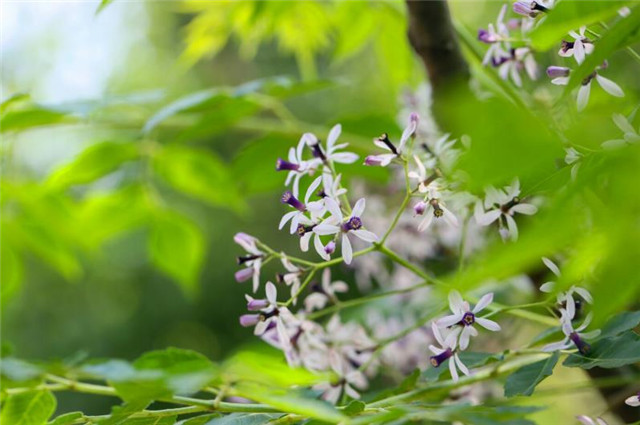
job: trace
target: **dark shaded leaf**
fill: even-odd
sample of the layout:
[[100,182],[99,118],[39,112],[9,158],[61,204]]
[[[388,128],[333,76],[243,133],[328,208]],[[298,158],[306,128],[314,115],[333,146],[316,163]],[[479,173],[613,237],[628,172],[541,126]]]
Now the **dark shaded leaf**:
[[549,358],[523,367],[519,369],[508,377],[505,384],[505,397],[512,397],[516,395],[523,395],[528,396],[532,395],[537,385],[553,373],[553,370],[559,358],[559,352],[555,351]]
[[640,323],[640,311],[635,311],[633,312],[623,312],[615,316],[608,321],[603,328],[601,333],[599,339],[607,338],[616,336],[622,333],[636,328]]

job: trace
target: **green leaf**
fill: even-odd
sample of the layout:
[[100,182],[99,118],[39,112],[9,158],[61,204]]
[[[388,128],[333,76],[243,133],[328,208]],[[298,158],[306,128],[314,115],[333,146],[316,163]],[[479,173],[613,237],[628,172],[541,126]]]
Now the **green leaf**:
[[48,391],[30,391],[17,394],[10,395],[3,404],[2,412],[0,414],[0,423],[4,424],[19,425],[44,425],[55,410],[56,406],[56,398]]
[[633,329],[640,325],[640,311],[636,311],[632,312],[623,312],[615,316],[608,321],[603,328],[601,334],[599,335],[599,339],[607,338],[616,336],[622,333]]
[[2,249],[0,251],[0,263],[3,267],[0,267],[0,281],[3,283],[0,286],[0,301],[4,306],[8,302],[21,286],[24,274],[24,269],[23,260],[16,250],[11,248],[11,245],[6,242],[3,234],[0,238],[1,238]]
[[69,123],[74,121],[68,114],[38,107],[33,107],[28,109],[11,111],[6,112],[0,119],[0,132],[5,133],[15,131],[21,131],[36,127],[44,126],[62,123]]
[[46,425],[67,425],[74,424],[78,423],[77,420],[83,418],[84,416],[82,412],[76,411],[77,412],[72,412],[60,415]]
[[359,400],[353,400],[341,411],[345,414],[349,416],[353,416],[358,414],[365,410],[366,405],[365,403]]
[[246,206],[230,171],[224,162],[212,151],[181,146],[167,146],[154,153],[153,160],[154,169],[167,183],[175,189],[216,206],[226,207],[240,213]]
[[101,425],[124,425],[126,420],[136,413],[143,411],[148,405],[148,401],[142,400],[133,401],[127,402],[120,406],[114,406],[109,417],[100,421],[96,422]]
[[236,388],[237,392],[242,396],[272,406],[277,409],[283,411],[301,415],[306,417],[318,419],[332,423],[338,423],[345,420],[345,416],[341,413],[332,405],[323,400],[307,397],[302,393],[297,391],[280,389],[268,386],[250,383],[239,383]]
[[536,387],[540,382],[553,373],[553,370],[559,358],[559,352],[555,351],[549,358],[523,367],[519,369],[508,377],[505,384],[505,397],[511,397],[518,395],[523,395],[528,396],[532,395]]
[[54,171],[49,177],[47,183],[55,188],[64,188],[72,185],[89,183],[114,171],[124,162],[135,159],[138,155],[138,148],[135,144],[128,142],[121,143],[107,141],[94,144],[90,146],[83,151],[70,163],[62,166]]
[[534,49],[543,51],[549,49],[555,45],[559,45],[562,39],[567,35],[568,31],[577,29],[582,25],[594,23],[607,19],[616,15],[618,10],[629,3],[629,1],[614,0],[590,1],[571,1],[565,0],[557,3],[552,10],[548,12],[545,20],[538,25],[531,33],[531,41]]
[[[640,25],[640,7],[635,6],[632,10],[631,15],[618,21],[610,27],[607,31],[598,41],[593,51],[577,69],[572,70],[569,81],[564,91],[563,96],[568,96],[572,89],[577,86],[618,49],[623,47],[624,42],[630,35],[636,31]],[[585,3],[590,4],[591,2]]]
[[640,336],[632,332],[627,332],[623,334],[615,337],[599,339],[592,346],[586,356],[579,354],[570,354],[562,365],[569,367],[580,367],[584,369],[590,369],[595,367],[608,368],[615,368],[634,363],[640,362]]
[[234,413],[229,415],[228,415],[217,418],[213,418],[208,422],[204,425],[260,425],[268,423],[276,417],[280,416],[282,415],[258,414],[254,414]]
[[95,13],[96,15],[103,11],[107,6],[113,2],[113,0],[101,0],[101,1]]
[[205,254],[205,241],[199,228],[187,217],[174,211],[163,210],[155,216],[151,225],[151,230],[148,241],[148,248],[151,261],[159,269],[179,283],[186,292],[193,293],[197,288],[198,280]]
[[190,394],[199,391],[213,380],[217,375],[216,369],[211,361],[201,354],[190,350],[174,348],[168,348],[164,350],[153,351],[146,353],[134,362],[134,367],[139,370],[160,370],[165,374],[165,378],[169,388],[176,394]]

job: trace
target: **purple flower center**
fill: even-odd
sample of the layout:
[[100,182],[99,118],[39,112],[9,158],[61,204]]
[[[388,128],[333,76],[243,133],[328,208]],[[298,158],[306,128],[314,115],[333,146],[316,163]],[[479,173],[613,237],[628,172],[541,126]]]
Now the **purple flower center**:
[[291,191],[287,191],[282,195],[281,202],[285,203],[302,212],[306,211],[306,206],[293,195]]
[[364,165],[371,166],[377,166],[381,165],[382,161],[376,156],[374,155],[370,155],[372,156],[368,156],[365,158]]
[[571,340],[576,346],[581,354],[585,355],[590,351],[591,347],[589,344],[582,340],[577,332],[574,332],[569,335],[569,337]]
[[360,218],[361,217],[353,216],[347,222],[342,225],[342,229],[345,233],[351,230],[357,230],[361,228],[362,226],[362,222]]
[[312,150],[312,155],[316,158],[320,158],[325,163],[327,159],[321,147],[319,142],[309,146]]
[[520,201],[521,201],[519,197],[514,197],[512,200],[501,206],[500,207],[501,211],[505,213],[507,213],[511,208],[520,203]]
[[433,209],[433,215],[437,218],[442,217],[444,213],[443,209],[441,208],[437,199],[432,199],[429,201]]
[[479,29],[478,32],[478,40],[485,43],[489,44],[494,43],[497,41],[495,37],[490,34],[487,30],[483,29]]
[[440,354],[433,356],[430,357],[430,361],[433,367],[438,367],[445,361],[453,356],[453,351],[449,348],[448,347],[445,351]]
[[291,171],[298,171],[300,167],[298,164],[295,164],[284,160],[280,158],[278,158],[276,162],[276,170],[279,171],[284,171],[282,170]]
[[474,313],[470,312],[466,312],[459,323],[460,324],[464,326],[472,326],[475,322],[475,317]]

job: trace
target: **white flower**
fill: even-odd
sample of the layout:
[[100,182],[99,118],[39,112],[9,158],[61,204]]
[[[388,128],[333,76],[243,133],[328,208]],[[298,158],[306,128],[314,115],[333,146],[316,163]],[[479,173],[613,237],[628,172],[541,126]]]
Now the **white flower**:
[[624,133],[623,139],[617,139],[605,141],[601,146],[606,149],[613,149],[621,147],[629,144],[636,143],[640,142],[640,127],[637,132],[633,127],[630,122],[626,117],[621,114],[613,114],[612,118],[617,127]]
[[[292,192],[286,190],[281,199],[282,203],[288,204],[295,209],[294,210],[285,214],[282,218],[279,224],[279,229],[282,229],[286,223],[290,221],[290,233],[292,234],[296,232],[301,223],[308,225],[321,217],[324,211],[324,206],[322,200],[309,202],[310,198],[315,192],[322,181],[322,177],[317,177],[312,183],[305,194],[304,203],[300,202]],[[311,219],[306,218],[306,213],[310,213]]]
[[493,65],[498,67],[498,74],[503,80],[507,80],[510,78],[518,87],[522,87],[522,80],[520,76],[520,71],[524,69],[532,81],[538,79],[538,67],[531,49],[527,47],[519,47],[508,52],[504,52],[505,56],[493,61]]
[[375,155],[370,155],[365,158],[365,165],[374,166],[382,166],[384,167],[390,164],[393,159],[401,156],[404,146],[409,139],[414,136],[418,125],[418,115],[413,112],[410,116],[408,125],[403,132],[399,143],[397,147],[393,144],[386,133],[374,140],[374,144],[379,147],[391,153]]
[[348,143],[339,144],[335,144],[341,132],[341,124],[336,124],[330,131],[326,143],[326,148],[323,149],[317,137],[311,133],[305,133],[303,136],[307,144],[312,150],[314,157],[325,163],[330,162],[349,164],[355,162],[358,158],[357,154],[349,152],[339,152],[337,151],[348,146]]
[[430,345],[429,348],[435,355],[430,357],[430,361],[433,367],[438,367],[448,359],[451,359],[449,363],[449,369],[453,380],[458,381],[459,377],[457,369],[469,377],[470,373],[469,370],[460,359],[455,349],[456,347],[456,337],[451,334],[444,338],[435,322],[432,325],[432,331],[434,337],[440,346]]
[[336,293],[344,293],[348,291],[348,285],[342,281],[336,281],[332,282],[330,268],[326,268],[323,273],[320,287],[316,289],[310,294],[306,298],[304,301],[306,311],[310,312],[316,309],[323,309],[327,303],[331,301],[334,302],[337,300]]
[[582,154],[576,150],[572,147],[570,147],[565,149],[566,154],[565,159],[565,163],[571,166],[570,172],[572,180],[576,180],[578,170],[580,166],[580,162],[582,158]]
[[331,368],[339,378],[337,382],[333,383],[326,382],[314,386],[314,389],[323,391],[322,398],[330,403],[335,404],[338,402],[343,392],[350,397],[355,399],[359,399],[360,395],[356,389],[365,390],[368,386],[367,380],[363,373],[356,369],[352,369],[347,366],[345,361],[339,353],[334,350],[330,350],[329,355],[329,360]]
[[501,190],[491,187],[485,189],[486,195],[483,203],[479,201],[475,204],[474,215],[477,223],[483,226],[487,226],[499,219],[499,227],[501,235],[504,241],[509,237],[513,240],[517,240],[518,236],[518,231],[516,223],[513,217],[515,213],[530,215],[537,213],[537,207],[532,204],[527,203],[523,203],[519,197],[520,191],[520,185],[517,178],[511,185]]
[[287,273],[282,274],[278,275],[278,279],[286,284],[286,285],[291,287],[291,296],[293,299],[293,304],[295,305],[297,301],[296,295],[300,289],[301,283],[300,277],[302,273],[302,270],[290,262],[288,258],[282,252],[281,262],[287,271]]
[[277,301],[277,289],[273,283],[267,282],[265,287],[266,295],[266,300],[255,300],[251,297],[247,297],[248,303],[248,308],[251,310],[259,309],[260,313],[254,314],[245,314],[240,317],[240,324],[245,327],[255,326],[254,331],[254,335],[263,335],[271,326],[275,326],[280,346],[286,351],[291,349],[290,337],[287,328],[287,323],[293,323],[297,320],[286,307],[278,306]]
[[441,195],[435,183],[432,183],[428,189],[429,194],[419,203],[413,208],[417,215],[424,215],[424,217],[418,226],[418,231],[424,231],[432,222],[434,218],[438,219],[441,218],[450,225],[455,227],[459,224],[454,214],[446,208],[445,203],[441,200]]
[[315,158],[308,160],[304,160],[302,157],[304,148],[308,137],[305,133],[301,138],[296,148],[290,147],[288,155],[288,161],[279,158],[276,163],[276,171],[288,171],[284,186],[289,186],[293,181],[292,191],[297,198],[299,191],[299,180],[305,175],[314,173],[317,168],[321,163],[321,159]]
[[577,347],[581,354],[587,354],[591,347],[583,339],[591,339],[596,337],[600,334],[600,330],[596,330],[584,333],[582,331],[586,329],[592,320],[592,313],[589,313],[581,325],[574,329],[572,322],[575,316],[569,313],[570,309],[575,314],[575,305],[573,308],[569,309],[560,309],[561,316],[560,320],[562,332],[564,333],[565,337],[563,340],[558,342],[549,344],[543,347],[543,351],[555,351],[570,348],[573,344]]
[[[567,291],[558,293],[557,296],[557,303],[567,310],[568,316],[573,318],[575,315],[576,302],[573,294],[577,294],[589,304],[593,304],[593,297],[587,289],[577,286],[572,285]],[[553,261],[546,257],[542,257],[542,261],[556,276],[560,277],[561,273],[557,265]],[[541,292],[550,293],[555,289],[556,283],[552,281],[548,281],[540,286]]]
[[628,397],[625,401],[626,404],[633,407],[637,407],[640,406],[640,391],[639,393],[630,397]]
[[493,293],[488,293],[481,298],[471,311],[469,303],[464,301],[458,291],[454,290],[449,293],[449,305],[453,314],[442,318],[436,321],[437,325],[445,328],[456,327],[451,333],[460,336],[460,349],[464,350],[468,347],[469,341],[471,336],[477,336],[477,331],[474,327],[475,323],[490,331],[498,331],[502,328],[495,322],[485,318],[475,316],[493,301]]
[[584,60],[586,55],[592,53],[594,48],[593,43],[585,36],[586,26],[581,26],[578,33],[571,31],[569,33],[574,40],[573,42],[563,40],[561,49],[557,53],[563,57],[574,57],[577,63],[581,65]]
[[347,193],[347,190],[341,186],[341,174],[337,174],[335,179],[330,171],[325,171],[322,176],[323,182],[323,197],[327,197],[337,199],[341,196]]
[[[615,97],[624,97],[624,93],[620,87],[614,82],[600,75],[598,71],[608,68],[608,64],[606,62],[601,66],[597,67],[594,71],[581,82],[581,85],[578,91],[577,100],[577,107],[578,111],[582,111],[587,106],[590,95],[592,79],[595,79],[603,90]],[[567,85],[570,79],[567,71],[565,76],[558,77],[551,80],[552,84],[561,85]]]
[[362,198],[357,201],[350,216],[345,220],[337,202],[330,198],[325,198],[325,205],[331,216],[313,228],[313,232],[319,235],[335,235],[341,233],[342,237],[341,241],[343,258],[346,264],[351,264],[353,253],[351,244],[348,237],[350,233],[362,240],[368,242],[375,242],[379,239],[375,234],[362,228],[362,221],[361,216],[365,208],[365,199]]
[[600,417],[595,418],[595,420],[590,417],[584,415],[580,415],[575,417],[583,424],[586,425],[608,425],[606,421]]
[[249,255],[238,257],[237,259],[238,265],[244,265],[247,267],[235,273],[235,279],[239,282],[243,282],[249,279],[253,279],[253,292],[256,292],[260,283],[260,272],[264,255],[264,253],[257,248],[256,239],[248,234],[240,232],[234,236],[234,241],[242,247]]
[[[479,40],[485,43],[491,44],[483,59],[483,65],[487,65],[494,60],[499,58],[504,55],[504,51],[510,49],[510,44],[506,41],[510,37],[508,28],[504,21],[504,14],[505,16],[507,6],[503,4],[496,21],[496,25],[489,24],[487,30],[479,29],[478,36]],[[502,44],[504,41],[504,47]]]

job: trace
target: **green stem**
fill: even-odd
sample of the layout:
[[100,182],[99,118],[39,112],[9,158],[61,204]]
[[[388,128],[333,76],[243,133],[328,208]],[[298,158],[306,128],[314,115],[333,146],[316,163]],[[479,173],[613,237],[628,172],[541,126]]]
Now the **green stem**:
[[285,307],[290,305],[294,300],[298,298],[301,293],[303,292],[310,282],[318,269],[314,266],[309,272],[305,279],[301,284],[300,288],[298,290],[295,294],[291,296],[288,301],[284,303]]

